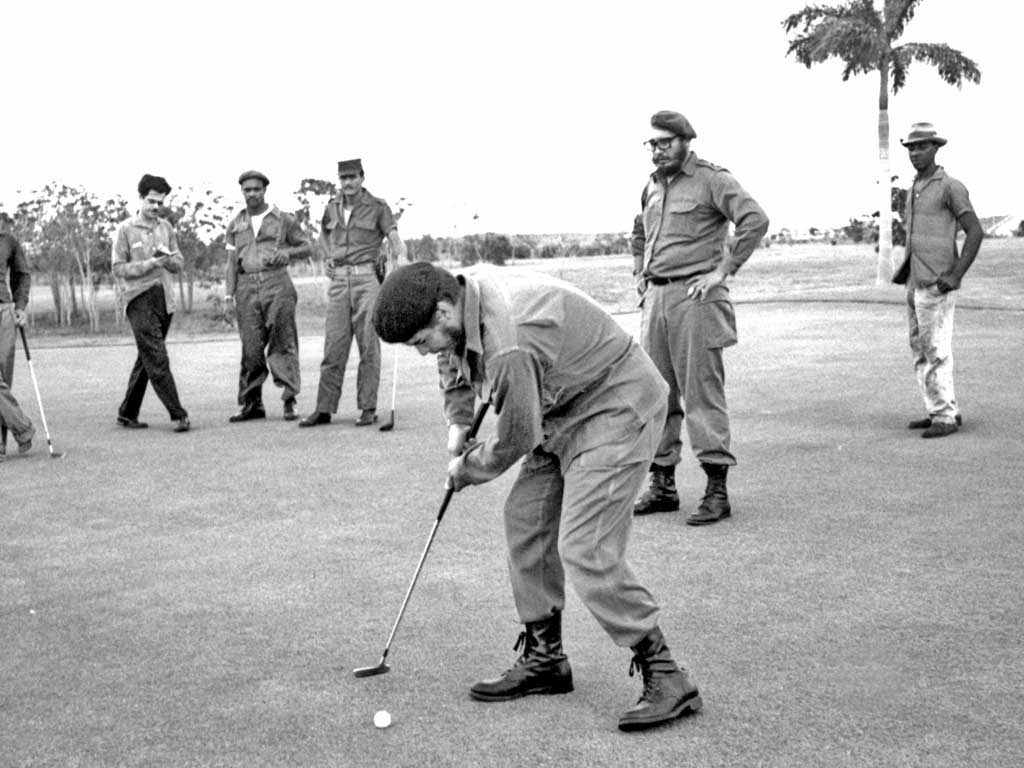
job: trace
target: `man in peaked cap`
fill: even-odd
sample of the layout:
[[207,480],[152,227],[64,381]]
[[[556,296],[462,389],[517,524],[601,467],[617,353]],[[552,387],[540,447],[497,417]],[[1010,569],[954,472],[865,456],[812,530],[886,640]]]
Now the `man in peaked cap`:
[[357,405],[360,412],[355,426],[368,426],[377,421],[376,409],[380,377],[380,343],[372,321],[372,311],[380,286],[376,269],[383,241],[387,239],[395,260],[400,262],[406,259],[406,248],[398,234],[396,221],[388,204],[363,188],[364,172],[360,158],[338,162],[340,193],[328,202],[321,225],[320,245],[330,283],[325,324],[324,358],[321,364],[316,409],[299,423],[299,427],[312,427],[329,423],[339,406],[345,370],[353,339],[358,346]]
[[246,207],[238,212],[228,225],[224,243],[228,253],[225,300],[235,304],[242,349],[238,396],[239,411],[228,418],[232,423],[265,418],[261,387],[270,374],[276,386],[282,387],[283,415],[284,420],[297,420],[296,397],[300,390],[300,371],[296,322],[297,293],[288,272],[288,265],[294,260],[309,257],[311,248],[295,216],[283,212],[264,201],[269,178],[260,171],[250,170],[241,174],[238,180]]
[[[923,429],[924,438],[944,437],[959,430],[962,420],[954,389],[952,343],[954,308],[962,279],[976,258],[984,233],[970,201],[966,187],[936,163],[936,152],[947,143],[931,123],[920,122],[913,125],[906,139],[901,140],[917,173],[906,199],[906,249],[904,261],[892,276],[895,283],[905,284],[910,343],[917,380],[927,415],[908,424],[909,429]],[[966,232],[962,253],[957,253],[957,232],[960,227]]]
[[[687,516],[687,524],[702,525],[716,522],[732,514],[726,488],[727,471],[737,461],[730,450],[730,426],[724,388],[723,348],[736,343],[735,317],[725,280],[740,268],[760,242],[769,225],[764,211],[727,170],[699,158],[688,148],[696,133],[687,118],[678,112],[660,111],[651,116],[651,137],[646,143],[656,167],[642,193],[640,218],[634,220],[631,248],[634,256],[634,274],[641,299],[641,343],[669,385],[668,410],[659,446],[651,466],[650,486],[635,504],[635,515],[676,511],[679,507],[674,474],[681,455],[681,428],[684,416],[691,447],[707,477],[706,491],[698,509]],[[730,248],[727,244],[730,222],[735,225],[735,244]]]
[[[523,629],[516,647],[522,653],[509,670],[471,686],[470,695],[481,702],[501,702],[529,695],[572,692],[574,679],[561,637],[566,582],[571,583],[596,620],[618,646],[633,649],[633,668],[642,673],[642,697],[621,715],[618,728],[630,732],[663,724],[702,707],[699,689],[674,659],[659,625],[659,605],[633,572],[626,557],[634,501],[659,438],[664,420],[667,385],[639,344],[605,310],[575,287],[545,275],[510,276],[489,265],[458,276],[423,261],[400,267],[384,280],[374,312],[374,323],[382,340],[413,346],[423,354],[436,354],[448,425],[448,485],[454,490],[491,481],[518,463],[518,472],[504,507],[509,572],[515,604]],[[497,419],[493,435],[470,443],[467,439],[477,397],[492,402]]]

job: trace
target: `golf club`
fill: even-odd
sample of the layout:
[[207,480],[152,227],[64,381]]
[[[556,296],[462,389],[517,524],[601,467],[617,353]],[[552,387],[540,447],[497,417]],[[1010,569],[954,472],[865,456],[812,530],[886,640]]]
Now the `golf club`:
[[[423,566],[442,519],[454,493],[453,488],[446,488],[445,495],[414,574],[406,593],[379,662],[373,666],[357,668],[352,672],[357,678],[381,675],[391,670],[386,661],[391,645]],[[485,401],[478,408],[472,425],[466,436],[467,442],[474,438],[488,409],[489,403]]]
[[393,382],[391,400],[391,407],[389,416],[379,427],[379,431],[390,431],[394,428],[395,420],[395,412],[397,388],[398,376],[399,346],[395,345],[394,351],[393,368]]
[[49,453],[51,459],[60,459],[64,457],[66,453],[60,452],[55,452],[47,424],[37,379],[28,345],[24,327],[19,325],[19,329],[37,401],[39,407],[40,417],[48,445]]

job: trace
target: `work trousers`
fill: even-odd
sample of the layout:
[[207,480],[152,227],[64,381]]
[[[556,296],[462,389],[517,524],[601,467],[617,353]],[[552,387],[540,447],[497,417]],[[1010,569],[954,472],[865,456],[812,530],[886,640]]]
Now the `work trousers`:
[[734,312],[726,286],[715,287],[704,300],[688,297],[684,282],[677,282],[659,286],[649,284],[644,296],[641,319],[641,344],[669,385],[668,413],[654,463],[661,466],[672,466],[680,462],[681,454],[681,428],[684,416],[691,449],[701,463],[735,465],[737,461],[730,450],[730,425],[725,390],[724,348],[735,344],[737,339]]
[[918,386],[926,409],[933,421],[953,423],[959,411],[954,389],[952,344],[956,291],[942,293],[935,285],[923,287],[909,287],[906,293],[910,344]]
[[262,386],[270,373],[275,385],[282,388],[282,400],[294,399],[300,390],[300,371],[296,314],[297,293],[287,270],[282,268],[260,272],[239,274],[235,294],[236,309],[242,352],[239,379],[238,404],[243,405],[251,401],[262,401]]
[[658,624],[659,608],[651,593],[639,582],[625,556],[633,518],[633,505],[653,456],[665,414],[661,408],[652,419],[640,427],[623,420],[620,425],[610,424],[607,443],[578,455],[563,466],[557,456],[538,448],[524,459],[505,505],[504,516],[512,592],[521,622],[541,620],[564,608],[566,576],[586,607],[618,646],[633,647]]
[[372,322],[372,314],[380,285],[374,274],[345,274],[343,269],[339,268],[329,288],[325,328],[324,358],[321,364],[316,409],[319,413],[337,413],[347,363],[353,339],[357,344],[359,355],[357,375],[357,407],[361,410],[376,410],[380,377],[380,342]]
[[132,329],[138,353],[130,375],[124,399],[119,408],[118,415],[132,420],[138,417],[148,383],[152,383],[153,388],[170,415],[172,421],[187,417],[187,413],[180,403],[176,386],[170,367],[165,341],[173,316],[166,308],[163,285],[155,285],[131,300],[126,308],[126,314]]
[[8,430],[17,439],[32,427],[31,421],[23,412],[11,389],[13,378],[16,342],[18,332],[14,317],[14,303],[0,303],[0,431],[5,439]]

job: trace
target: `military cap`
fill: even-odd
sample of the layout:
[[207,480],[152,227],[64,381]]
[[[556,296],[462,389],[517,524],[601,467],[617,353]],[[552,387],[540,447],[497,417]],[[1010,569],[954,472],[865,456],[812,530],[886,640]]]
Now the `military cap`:
[[360,158],[345,160],[338,162],[338,175],[353,174],[362,174],[364,173]]
[[267,176],[258,170],[247,170],[239,176],[238,180],[239,186],[248,180],[253,179],[260,180],[264,187],[269,186],[269,180]]
[[686,117],[680,113],[672,111],[660,111],[652,115],[650,122],[652,127],[669,131],[679,136],[685,140],[696,138],[696,133],[691,124]]
[[395,269],[382,283],[373,311],[373,322],[379,338],[388,343],[406,342],[419,331],[429,325],[435,311],[441,283],[439,270],[427,262],[414,262]]

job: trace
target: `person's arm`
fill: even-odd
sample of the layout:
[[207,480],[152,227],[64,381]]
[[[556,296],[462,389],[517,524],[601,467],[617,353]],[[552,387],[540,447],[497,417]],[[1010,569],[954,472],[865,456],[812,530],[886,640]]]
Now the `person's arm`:
[[225,234],[225,248],[227,255],[227,261],[225,269],[225,301],[232,302],[237,288],[237,251],[235,243],[234,226],[236,221],[232,220],[227,227]]
[[964,229],[966,236],[963,248],[959,256],[950,270],[938,278],[936,285],[942,293],[960,289],[962,279],[973,263],[985,234],[978,218],[973,210],[968,210],[961,213],[958,218],[959,225]]
[[179,247],[177,239],[176,232],[173,227],[168,222],[168,235],[169,251],[162,258],[161,266],[169,272],[173,273],[177,273],[181,271],[184,265],[184,259]]
[[449,484],[456,492],[468,485],[482,484],[499,476],[543,441],[541,385],[543,374],[536,358],[524,350],[516,349],[488,361],[488,375],[493,384],[491,392],[494,412],[498,416],[494,435],[471,444],[465,452],[450,461],[448,469]]
[[713,174],[711,191],[714,204],[735,226],[735,241],[731,249],[726,250],[720,263],[712,272],[697,278],[688,284],[688,294],[703,299],[711,289],[725,282],[726,278],[736,273],[751,255],[763,238],[769,228],[769,219],[761,207],[741,186],[731,174],[723,170]]
[[646,238],[642,213],[635,216],[629,241],[631,253],[633,258],[633,268],[632,273],[638,294],[643,295],[646,287],[646,281],[643,276],[644,257]]
[[409,262],[407,248],[400,236],[399,237],[397,227],[390,230],[387,234],[387,239],[390,246],[390,255],[391,255],[389,267],[392,269],[402,262]]
[[307,237],[296,217],[288,214],[282,214],[283,218],[282,224],[286,227],[286,234],[284,240],[286,247],[278,248],[278,253],[286,256],[289,262],[310,258],[312,249]]
[[27,320],[26,308],[29,299],[31,279],[31,272],[25,252],[18,240],[12,238],[14,243],[9,275],[12,297],[14,304],[14,317],[17,325],[23,326]]

